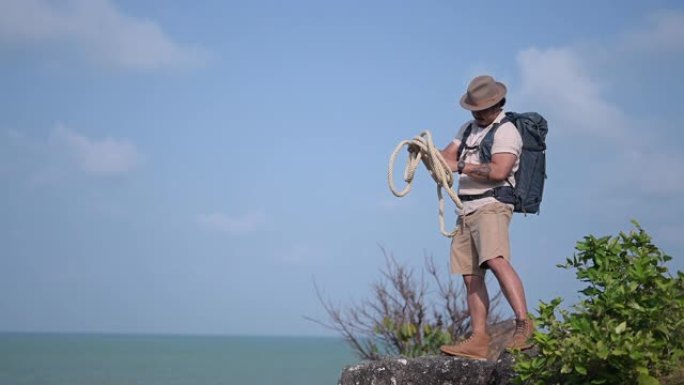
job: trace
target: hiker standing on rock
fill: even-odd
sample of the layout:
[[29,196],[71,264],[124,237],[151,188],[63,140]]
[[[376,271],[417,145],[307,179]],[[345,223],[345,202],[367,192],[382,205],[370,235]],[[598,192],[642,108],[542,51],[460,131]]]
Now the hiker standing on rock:
[[[471,112],[474,119],[464,124],[454,139],[442,152],[452,171],[459,174],[458,193],[464,207],[458,220],[459,228],[452,239],[450,257],[452,274],[462,274],[467,292],[468,311],[471,317],[472,335],[467,339],[455,345],[443,345],[440,350],[447,354],[479,359],[487,359],[490,339],[486,325],[489,308],[489,298],[485,282],[485,271],[492,270],[505,297],[515,313],[516,321],[515,333],[506,348],[523,350],[532,346],[529,341],[534,329],[533,323],[528,317],[524,289],[520,278],[510,263],[509,224],[513,213],[515,198],[515,174],[520,165],[520,159],[523,148],[523,140],[516,126],[508,120],[503,110],[507,90],[504,84],[496,81],[490,76],[478,76],[471,81],[465,94],[460,101],[460,105]],[[490,131],[494,131],[493,135],[486,136]]]

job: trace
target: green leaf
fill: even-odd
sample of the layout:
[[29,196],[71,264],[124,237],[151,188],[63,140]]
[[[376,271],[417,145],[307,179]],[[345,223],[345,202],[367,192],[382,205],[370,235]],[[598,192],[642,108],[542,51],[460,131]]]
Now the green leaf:
[[[577,279],[583,283],[580,300],[574,305],[560,309],[559,303],[541,303],[536,321],[540,329],[534,336],[540,352],[537,360],[526,365],[526,384],[540,384],[563,383],[576,385],[589,384],[636,384],[649,385],[659,384],[656,373],[667,373],[679,367],[684,360],[684,273],[677,271],[672,278],[665,264],[670,258],[652,243],[652,238],[635,222],[636,228],[628,232],[620,232],[618,236],[585,236],[576,246],[576,252],[562,268],[575,270]],[[523,355],[515,357],[518,362],[530,359]]]
[[653,377],[648,374],[642,373],[640,373],[638,377],[638,384],[641,385],[660,385],[660,383],[657,379]]

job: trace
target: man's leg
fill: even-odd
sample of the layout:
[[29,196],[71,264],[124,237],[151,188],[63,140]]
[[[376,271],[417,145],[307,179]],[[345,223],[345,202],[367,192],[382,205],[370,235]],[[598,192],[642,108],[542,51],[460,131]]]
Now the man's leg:
[[522,320],[527,319],[527,308],[524,290],[521,280],[509,261],[501,257],[497,257],[485,262],[492,271],[497,279],[504,295],[515,314],[516,319]]
[[464,281],[466,288],[468,310],[471,317],[471,321],[472,335],[467,339],[454,345],[445,345],[439,349],[446,354],[467,357],[475,359],[486,360],[489,354],[489,347],[490,339],[486,329],[486,324],[489,306],[489,299],[483,276],[475,275],[464,275]]
[[513,310],[516,317],[516,327],[513,336],[507,346],[510,349],[518,349],[523,350],[532,347],[530,340],[534,330],[534,326],[531,320],[527,320],[527,308],[523,286],[519,277],[508,261],[502,257],[497,257],[486,262],[495,275],[499,283],[503,293]]
[[458,221],[460,229],[452,239],[450,259],[451,259],[451,273],[462,275],[466,289],[466,300],[471,321],[472,333],[470,337],[453,345],[444,345],[439,349],[446,354],[460,356],[483,360],[488,359],[490,338],[487,332],[486,325],[489,306],[489,299],[484,279],[484,271],[480,268],[479,256],[474,244],[471,228],[461,216]]
[[467,292],[467,300],[468,310],[471,317],[472,334],[486,333],[486,324],[489,308],[489,298],[484,278],[483,276],[473,275],[464,275],[463,277]]

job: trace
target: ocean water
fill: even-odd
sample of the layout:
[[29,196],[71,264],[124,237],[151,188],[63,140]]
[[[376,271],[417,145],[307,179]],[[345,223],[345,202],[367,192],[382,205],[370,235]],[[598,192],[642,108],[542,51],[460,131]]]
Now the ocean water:
[[180,336],[150,335],[6,334],[0,334],[0,385],[262,385],[266,384],[301,385],[336,385],[342,368],[359,360],[343,340],[332,338],[287,337]]

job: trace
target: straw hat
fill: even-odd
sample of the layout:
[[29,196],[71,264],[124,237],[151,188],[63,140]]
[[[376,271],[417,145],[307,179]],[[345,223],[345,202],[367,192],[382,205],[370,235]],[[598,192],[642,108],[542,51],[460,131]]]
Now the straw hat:
[[494,78],[488,75],[475,77],[470,83],[466,93],[460,98],[460,105],[464,108],[471,111],[477,111],[487,109],[497,104],[506,96],[507,90],[506,86],[502,83],[495,81]]

